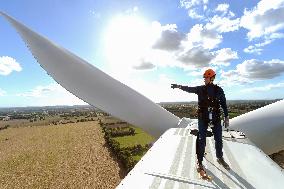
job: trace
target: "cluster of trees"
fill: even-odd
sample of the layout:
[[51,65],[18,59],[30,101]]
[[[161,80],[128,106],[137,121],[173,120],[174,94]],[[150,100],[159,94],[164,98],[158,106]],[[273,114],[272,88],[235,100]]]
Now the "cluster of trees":
[[124,149],[126,148],[121,148],[120,144],[116,140],[112,138],[108,135],[104,135],[106,142],[109,147],[114,154],[123,165],[126,169],[127,173],[128,172],[136,165],[137,161],[137,160],[134,159],[131,153],[131,151],[127,150]]
[[128,152],[133,156],[135,156],[140,155],[140,156],[144,154],[144,152],[148,151],[151,147],[151,144],[147,144],[143,146],[144,145],[139,144],[138,145],[134,145],[136,146],[122,148],[123,150]]
[[61,117],[66,117],[64,118],[69,117],[76,117],[85,116],[86,118],[93,117],[97,117],[97,116],[96,112],[90,111],[92,112],[84,111],[77,111],[73,112],[66,112],[58,115]]
[[[274,100],[247,100],[231,101],[227,101],[228,110],[231,118],[235,117],[253,110],[255,110],[262,107],[275,102],[279,100],[280,99],[276,99]],[[197,118],[197,110],[198,106],[197,103],[193,103],[175,104],[166,104],[162,105],[165,109],[177,116],[182,117]]]
[[120,124],[127,124],[127,122],[122,121],[118,121],[116,122],[104,123],[105,126],[117,125]]
[[183,117],[196,118],[197,118],[197,111],[196,107],[192,106],[173,106],[169,107],[165,107],[166,110],[181,118]]
[[9,117],[12,119],[31,119],[33,116],[30,114],[25,115],[21,114],[16,114]]
[[83,119],[79,119],[75,122],[81,122],[94,121],[96,119],[92,118],[87,118],[89,119],[85,118],[81,118]]
[[13,113],[9,114],[9,117],[12,119],[26,119],[31,121],[29,122],[33,122],[35,119],[40,120],[45,120],[46,115],[42,113],[38,113],[32,112],[34,113]]
[[134,136],[135,134],[135,129],[134,129],[130,127],[117,127],[113,128],[109,127],[103,127],[103,131],[105,132],[105,135],[109,135],[111,137],[118,137],[131,135]]
[[44,116],[40,116],[38,117],[32,117],[28,120],[31,122],[35,122],[39,120],[45,120],[45,117]]
[[84,122],[91,121],[95,121],[95,119],[93,118],[87,118],[89,119],[83,118],[75,120],[73,120],[73,121],[68,118],[64,118],[64,122],[63,120],[56,121],[52,121],[53,126],[54,125],[63,124],[73,123],[77,122],[75,123]]
[[142,145],[139,144],[131,147],[121,147],[120,143],[114,139],[116,138],[114,137],[121,136],[135,135],[135,129],[134,129],[130,127],[116,127],[114,128],[108,127],[103,123],[99,120],[99,122],[101,126],[104,133],[104,137],[108,146],[114,154],[123,165],[126,169],[127,173],[128,172],[135,166],[138,161],[132,157],[139,155],[143,155],[151,146],[150,144]]

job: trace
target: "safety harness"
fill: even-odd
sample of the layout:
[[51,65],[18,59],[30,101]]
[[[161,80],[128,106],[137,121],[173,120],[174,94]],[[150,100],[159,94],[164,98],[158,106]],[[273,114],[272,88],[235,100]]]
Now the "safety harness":
[[[211,96],[208,93],[208,87],[207,85],[202,88],[202,92],[201,95],[202,95],[201,99],[198,103],[198,117],[202,119],[207,122],[208,122],[211,120],[216,121],[220,119],[220,107],[219,100],[217,97],[217,93],[219,86],[213,84],[214,94],[215,95]],[[213,114],[213,118],[212,116]]]

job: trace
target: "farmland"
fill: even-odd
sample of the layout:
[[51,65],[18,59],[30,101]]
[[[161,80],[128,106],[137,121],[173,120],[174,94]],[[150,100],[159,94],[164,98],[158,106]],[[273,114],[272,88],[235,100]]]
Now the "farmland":
[[106,146],[101,129],[96,121],[89,122],[55,125],[50,125],[42,127],[30,127],[8,128],[0,131],[0,188],[114,188],[126,174]]
[[[124,121],[115,118],[93,107],[87,106],[80,107],[54,107],[20,108],[0,109],[0,129],[0,188],[115,188],[126,175],[147,151],[155,140],[155,138],[138,128]],[[173,103],[161,104],[164,108],[180,117],[186,117],[195,118],[197,103]],[[231,118],[263,106],[271,102],[262,101],[250,102],[246,101],[244,102],[233,102],[229,103],[229,114]],[[284,151],[269,156],[281,166],[284,167]]]

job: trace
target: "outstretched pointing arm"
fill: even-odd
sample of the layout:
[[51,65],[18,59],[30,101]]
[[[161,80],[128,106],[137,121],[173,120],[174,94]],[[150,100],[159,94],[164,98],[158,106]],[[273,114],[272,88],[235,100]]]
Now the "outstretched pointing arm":
[[171,84],[171,88],[174,88],[172,89],[177,88],[178,88],[189,93],[193,93],[197,94],[198,92],[198,91],[197,87],[191,87],[174,84]]

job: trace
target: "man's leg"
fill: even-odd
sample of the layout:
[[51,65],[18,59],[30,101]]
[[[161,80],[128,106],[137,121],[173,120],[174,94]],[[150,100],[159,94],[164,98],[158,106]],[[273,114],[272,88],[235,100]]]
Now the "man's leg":
[[197,145],[198,143],[197,147],[198,147],[197,151],[197,155],[198,163],[202,165],[202,163],[205,151],[206,141],[206,132],[208,127],[208,123],[207,123],[201,119],[198,119],[198,127],[199,133],[198,131]]
[[223,156],[222,147],[223,149],[222,136],[222,130],[221,121],[216,121],[218,122],[214,123],[214,127],[212,129],[214,136],[215,143],[216,153],[216,157],[218,158],[222,158]]
[[217,121],[214,125],[214,127],[212,129],[214,136],[215,141],[216,155],[218,163],[222,165],[224,168],[229,170],[230,168],[229,166],[225,161],[223,157],[223,153],[222,150],[223,146],[222,137],[222,130],[221,121]]

